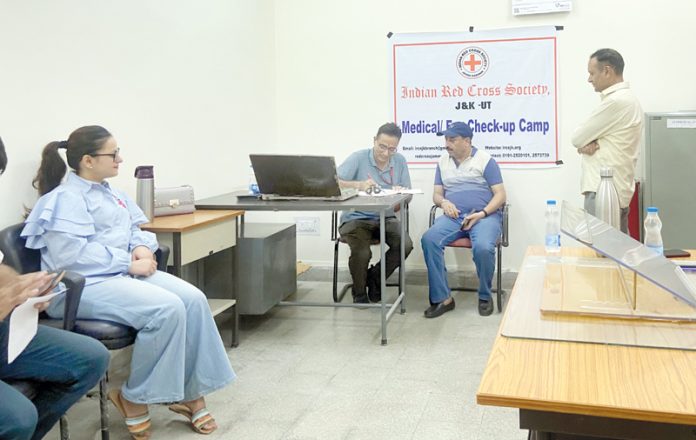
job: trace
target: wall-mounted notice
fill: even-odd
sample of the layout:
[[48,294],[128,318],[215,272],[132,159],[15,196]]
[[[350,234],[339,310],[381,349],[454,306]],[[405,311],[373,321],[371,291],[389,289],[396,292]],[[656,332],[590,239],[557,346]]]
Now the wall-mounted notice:
[[466,121],[474,131],[473,145],[488,152],[500,165],[508,167],[533,167],[554,166],[558,160],[557,44],[555,27],[541,27],[455,33],[394,34],[389,41],[392,75],[392,101],[394,120],[402,129],[403,135],[399,148],[412,166],[434,167],[444,148],[444,139],[435,135],[454,121]]
[[543,14],[547,13],[566,12],[570,12],[572,9],[572,0],[512,0],[512,14],[515,15]]

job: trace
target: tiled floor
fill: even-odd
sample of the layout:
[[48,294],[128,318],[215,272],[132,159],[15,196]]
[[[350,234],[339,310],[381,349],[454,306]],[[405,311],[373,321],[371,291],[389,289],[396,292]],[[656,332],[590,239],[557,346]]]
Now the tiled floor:
[[[422,312],[428,305],[426,285],[412,284],[410,276],[406,315],[394,315],[388,327],[388,346],[380,346],[379,311],[348,308],[276,307],[264,316],[242,318],[240,347],[228,351],[238,377],[236,383],[208,397],[209,407],[221,428],[208,438],[239,439],[440,439],[525,439],[527,433],[518,429],[516,410],[478,406],[474,396],[502,315],[495,313],[486,319],[477,315],[475,293],[456,293],[456,310],[434,320],[423,319]],[[99,418],[98,402],[93,398],[84,398],[68,413],[72,439],[98,439]],[[152,406],[153,439],[199,438],[184,423],[181,417],[169,412],[164,406]],[[330,283],[314,280],[311,270],[298,284],[297,299],[324,301],[330,298]],[[120,415],[110,406],[112,439],[129,438]],[[59,438],[55,429],[47,438]],[[113,377],[113,386],[123,378]]]

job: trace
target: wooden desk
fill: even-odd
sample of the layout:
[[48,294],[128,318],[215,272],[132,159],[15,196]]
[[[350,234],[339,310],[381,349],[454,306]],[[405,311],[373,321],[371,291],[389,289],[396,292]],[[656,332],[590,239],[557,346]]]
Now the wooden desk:
[[[245,212],[237,210],[198,210],[193,213],[173,216],[157,217],[151,222],[140,226],[143,229],[157,234],[158,241],[169,246],[171,250],[168,265],[172,267],[174,275],[181,276],[182,266],[236,245],[238,225],[238,220]],[[209,305],[216,320],[221,326],[221,333],[227,333],[230,317],[233,321],[231,331],[232,335],[230,345],[238,346],[238,319],[235,299],[208,299]],[[232,316],[227,316],[229,309],[233,309]]]
[[[520,428],[530,430],[530,439],[578,439],[593,435],[605,438],[667,439],[696,438],[693,428],[696,424],[696,351],[648,348],[554,341],[508,338],[498,333],[476,396],[478,404],[520,408]],[[562,255],[577,256],[593,256],[592,250],[581,248],[563,248]],[[544,255],[544,247],[531,247],[526,255]],[[525,296],[525,291],[518,289],[516,284],[511,297]],[[509,316],[506,310],[501,327],[506,319],[525,319],[525,316]],[[523,269],[518,276],[518,282],[524,275]],[[552,433],[567,433],[560,436]]]

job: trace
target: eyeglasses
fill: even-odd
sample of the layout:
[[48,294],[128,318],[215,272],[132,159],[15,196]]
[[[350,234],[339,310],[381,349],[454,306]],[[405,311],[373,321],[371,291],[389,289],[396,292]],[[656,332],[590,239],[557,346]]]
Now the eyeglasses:
[[97,153],[91,154],[89,155],[93,157],[104,156],[109,156],[115,161],[117,156],[121,157],[120,156],[120,149],[116,149],[113,153]]
[[398,147],[388,147],[387,145],[381,144],[376,145],[383,151],[386,151],[393,154],[394,153],[396,152]]

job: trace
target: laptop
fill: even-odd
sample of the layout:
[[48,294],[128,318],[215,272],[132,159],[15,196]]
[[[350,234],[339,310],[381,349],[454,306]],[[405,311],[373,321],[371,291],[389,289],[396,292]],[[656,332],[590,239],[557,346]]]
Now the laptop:
[[334,157],[330,156],[254,154],[250,154],[251,163],[263,200],[316,200],[339,201],[346,200],[357,195],[357,190],[352,188],[340,189]]

